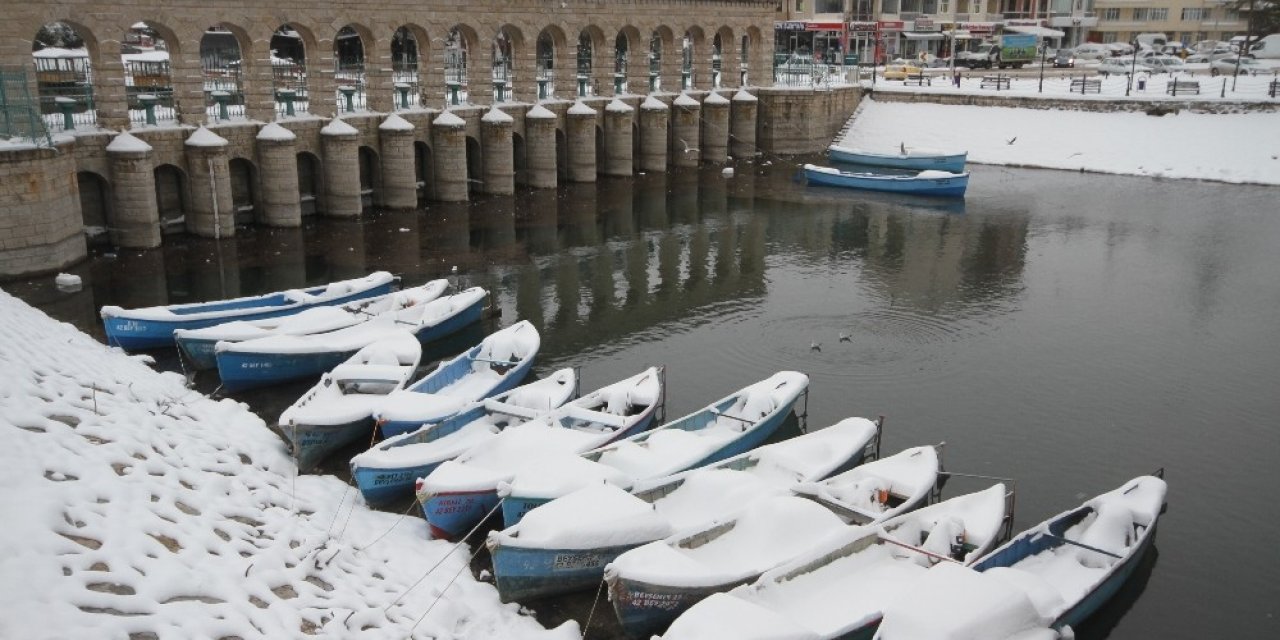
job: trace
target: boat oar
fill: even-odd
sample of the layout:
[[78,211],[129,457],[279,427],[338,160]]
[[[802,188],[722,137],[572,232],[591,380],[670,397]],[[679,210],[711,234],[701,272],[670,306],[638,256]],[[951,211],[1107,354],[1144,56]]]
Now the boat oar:
[[1044,533],[1043,536],[1055,541],[1072,545],[1118,559],[1123,559],[1123,556],[1067,538],[1050,533]]
[[744,418],[724,413],[719,408],[712,408],[710,411],[711,414],[718,417],[724,417],[741,422],[742,423],[752,425],[758,421],[752,419]]

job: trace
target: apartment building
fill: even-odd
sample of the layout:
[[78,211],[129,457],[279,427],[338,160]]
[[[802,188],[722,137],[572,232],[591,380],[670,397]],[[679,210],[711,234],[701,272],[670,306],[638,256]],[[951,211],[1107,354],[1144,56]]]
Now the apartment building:
[[1172,41],[1179,41],[1188,45],[1204,40],[1229,40],[1232,36],[1244,34],[1247,29],[1247,18],[1231,6],[1231,2],[1222,0],[1097,0],[1097,9],[1099,18],[1098,25],[1089,36],[1090,41],[1107,43],[1112,42],[1132,42],[1139,33],[1163,33]]
[[912,58],[924,53],[946,57],[954,47],[964,49],[969,43],[987,39],[1003,31],[1037,34],[1052,46],[1072,46],[1084,41],[1089,30],[1099,24],[1092,0],[781,0],[775,32],[775,52],[811,56],[817,61],[834,61],[847,54],[856,54],[861,62],[889,60],[900,57]]

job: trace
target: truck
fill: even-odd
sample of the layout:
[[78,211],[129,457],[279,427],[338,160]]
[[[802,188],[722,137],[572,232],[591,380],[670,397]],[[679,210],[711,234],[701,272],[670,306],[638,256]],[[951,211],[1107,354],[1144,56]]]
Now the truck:
[[956,66],[966,66],[970,68],[987,68],[998,67],[1002,69],[1009,67],[1018,68],[1035,60],[1040,45],[1038,36],[1030,34],[1002,34],[997,40],[980,44],[975,50],[958,52],[956,56]]

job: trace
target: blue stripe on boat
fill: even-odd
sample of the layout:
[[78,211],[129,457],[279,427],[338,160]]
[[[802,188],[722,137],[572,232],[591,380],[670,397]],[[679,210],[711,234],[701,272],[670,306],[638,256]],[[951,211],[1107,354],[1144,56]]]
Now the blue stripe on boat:
[[585,549],[539,549],[502,545],[490,546],[496,584],[502,602],[510,602],[593,587],[600,582],[603,568],[623,553],[638,546],[637,544]]
[[828,148],[828,157],[833,162],[866,166],[889,167],[899,169],[926,170],[936,170],[960,173],[964,171],[967,153],[951,154],[923,155],[879,154],[834,145]]
[[810,184],[926,196],[953,197],[962,197],[967,189],[969,174],[965,173],[934,177],[910,176],[846,172],[824,167],[806,164],[803,173]]

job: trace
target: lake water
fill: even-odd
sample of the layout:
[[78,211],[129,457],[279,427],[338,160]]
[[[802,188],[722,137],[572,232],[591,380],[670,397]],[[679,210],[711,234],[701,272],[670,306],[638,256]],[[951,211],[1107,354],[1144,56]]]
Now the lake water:
[[[657,363],[667,366],[668,416],[675,417],[783,368],[811,376],[807,423],[812,430],[851,415],[886,416],[884,453],[944,440],[947,469],[1016,479],[1018,530],[1162,466],[1171,490],[1154,549],[1120,595],[1077,634],[1078,638],[1280,638],[1280,554],[1269,536],[1280,530],[1276,455],[1280,453],[1280,208],[1280,189],[975,166],[968,196],[961,204],[810,188],[795,180],[796,162],[776,160],[771,166],[740,165],[732,178],[716,170],[614,180],[462,205],[431,205],[418,213],[376,214],[359,221],[316,220],[301,230],[243,229],[234,241],[169,238],[161,251],[101,254],[72,270],[86,279],[83,292],[61,293],[48,277],[3,286],[56,317],[103,337],[96,311],[102,305],[143,306],[245,295],[390,270],[412,285],[439,276],[491,289],[497,315],[483,329],[530,318],[545,336],[537,372],[580,366],[584,389],[600,386]],[[308,384],[301,383],[240,395],[270,423]],[[591,593],[532,605],[548,625],[572,615],[585,622]],[[602,601],[589,630],[591,638],[616,636],[611,609]],[[457,350],[484,334],[479,328],[437,350]],[[160,353],[159,367],[177,368],[176,358]],[[217,382],[202,375],[197,386],[210,391]]]

